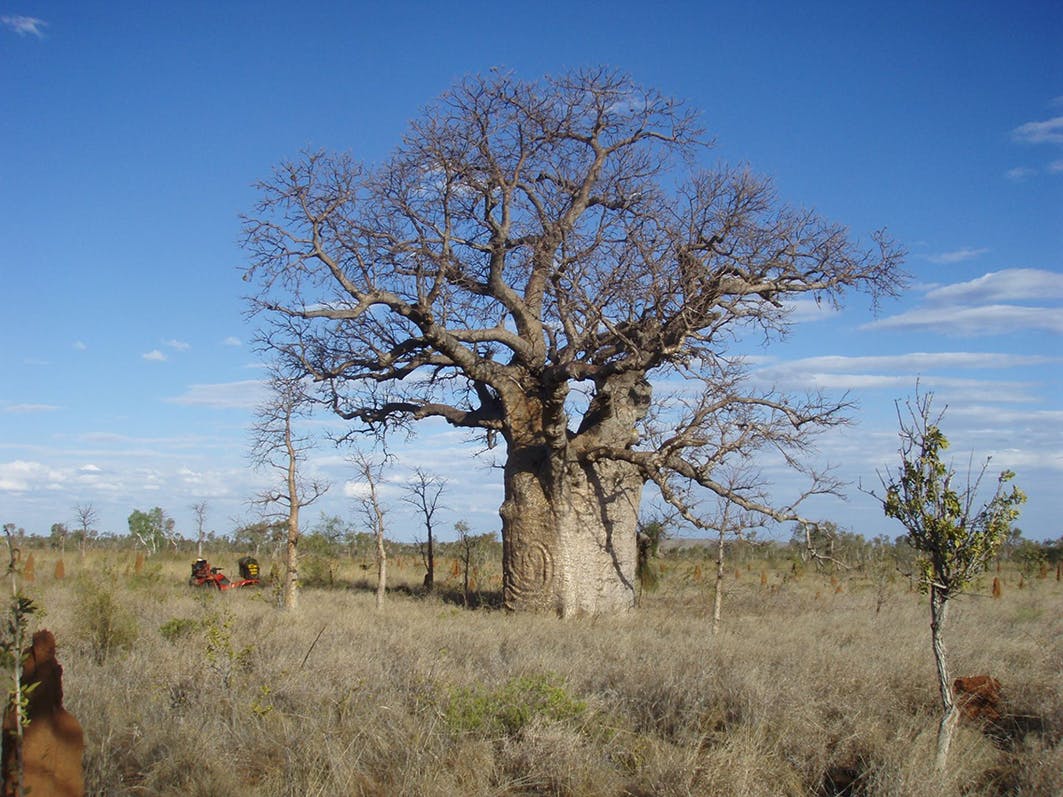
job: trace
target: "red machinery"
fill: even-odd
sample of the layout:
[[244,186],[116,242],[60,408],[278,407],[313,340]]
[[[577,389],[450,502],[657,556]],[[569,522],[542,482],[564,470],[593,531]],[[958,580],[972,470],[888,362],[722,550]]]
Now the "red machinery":
[[219,591],[237,588],[256,586],[260,584],[259,576],[260,572],[258,562],[251,556],[240,558],[238,563],[241,576],[240,580],[232,581],[224,575],[221,567],[211,567],[206,559],[197,559],[192,565],[191,575],[189,581],[189,586],[206,587],[216,587]]

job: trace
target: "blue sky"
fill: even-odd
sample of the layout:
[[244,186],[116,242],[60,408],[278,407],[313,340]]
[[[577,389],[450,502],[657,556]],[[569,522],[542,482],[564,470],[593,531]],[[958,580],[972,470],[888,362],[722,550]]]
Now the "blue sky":
[[[717,143],[705,159],[741,162],[774,178],[781,197],[847,224],[858,237],[885,226],[909,251],[910,291],[875,314],[857,297],[839,313],[807,313],[782,345],[742,344],[760,381],[798,391],[821,387],[859,401],[854,425],[823,440],[819,454],[854,482],[876,485],[875,471],[896,459],[894,400],[912,393],[917,378],[950,408],[944,424],[959,465],[992,454],[992,469],[1013,468],[1030,499],[1019,524],[1030,538],[1063,535],[1063,87],[1063,11],[1057,2],[978,3],[486,3],[2,2],[0,7],[0,252],[4,315],[0,331],[0,519],[46,535],[52,522],[73,522],[75,503],[95,505],[101,530],[125,533],[129,512],[161,505],[191,537],[193,502],[208,501],[207,527],[223,533],[255,516],[246,502],[273,477],[249,469],[247,429],[263,372],[245,313],[239,216],[255,203],[254,182],[269,176],[272,165],[306,147],[343,150],[369,162],[381,161],[426,103],[464,75],[503,65],[528,79],[578,66],[608,64],[691,104]],[[499,528],[500,474],[471,453],[462,433],[431,424],[401,448],[388,476],[389,535],[410,540],[420,528],[397,497],[411,465],[421,465],[450,479],[445,527],[462,518],[482,532]],[[307,466],[335,486],[308,514],[308,526],[324,511],[355,519],[358,487],[345,453],[325,446]],[[853,486],[848,503],[823,501],[806,511],[868,535],[902,532]],[[795,485],[769,469],[781,501]]]

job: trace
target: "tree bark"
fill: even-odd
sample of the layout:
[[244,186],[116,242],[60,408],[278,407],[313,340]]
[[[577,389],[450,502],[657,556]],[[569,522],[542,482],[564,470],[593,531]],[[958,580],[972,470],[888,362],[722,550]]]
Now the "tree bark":
[[725,532],[721,527],[719,534],[716,564],[712,628],[712,636],[718,635],[721,622],[723,590],[725,543]]
[[382,523],[378,527],[376,538],[377,576],[378,576],[375,597],[375,608],[380,611],[383,607],[386,594],[387,570],[387,557],[384,542],[383,528]]
[[[576,463],[551,467],[546,452],[542,448],[511,451],[505,470],[505,499],[501,508],[503,545],[504,603],[509,610],[551,610],[564,618],[584,614],[613,613],[633,608],[635,602],[636,534],[643,479],[631,465],[614,462]],[[550,473],[560,466],[561,474]]]
[[287,454],[287,484],[289,509],[286,548],[286,570],[283,597],[283,605],[286,610],[293,610],[297,608],[298,600],[298,543],[300,535],[299,522],[299,507],[297,472],[297,458],[291,431],[291,417],[289,412],[285,421],[285,443]]
[[632,448],[638,441],[637,425],[650,407],[651,387],[640,373],[628,371],[600,379],[578,431],[570,432],[564,408],[566,389],[542,398],[508,396],[508,455],[504,471],[505,496],[501,508],[503,547],[503,601],[508,610],[554,611],[561,617],[622,612],[634,608],[637,559],[637,521],[645,477],[634,464],[616,459],[595,458],[594,451]]
[[948,595],[936,586],[931,586],[930,600],[931,604],[931,621],[932,645],[936,664],[939,688],[943,712],[938,731],[936,760],[935,764],[938,772],[945,769],[953,735],[958,719],[958,715],[953,696],[947,665],[947,654],[943,637],[943,628],[947,618]]

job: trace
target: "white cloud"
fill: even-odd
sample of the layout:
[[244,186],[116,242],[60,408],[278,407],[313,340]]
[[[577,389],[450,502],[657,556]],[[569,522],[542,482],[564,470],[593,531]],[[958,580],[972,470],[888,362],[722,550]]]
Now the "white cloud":
[[1012,131],[1012,137],[1017,141],[1028,143],[1046,143],[1063,144],[1063,116],[1058,116],[1048,120],[1036,122],[1029,122],[1019,126]]
[[164,353],[157,349],[156,349],[141,355],[142,359],[150,361],[155,361],[159,362],[166,361],[167,357]]
[[824,356],[804,358],[773,366],[762,370],[783,369],[801,371],[838,372],[851,372],[857,370],[875,370],[898,371],[911,373],[927,371],[931,369],[993,369],[1045,365],[1063,360],[1042,355],[1008,354],[985,352],[915,352],[906,354],[869,356]]
[[964,261],[975,258],[990,251],[986,248],[962,248],[958,250],[927,256],[927,260],[934,263],[943,264],[950,264]]
[[182,395],[167,399],[173,403],[187,405],[223,408],[234,408],[253,409],[262,403],[266,396],[265,382],[258,380],[243,380],[238,382],[190,385]]
[[814,357],[787,362],[761,369],[752,374],[755,381],[789,391],[850,391],[891,390],[899,394],[910,392],[917,378],[928,390],[948,392],[948,397],[967,400],[984,400],[991,395],[993,402],[1020,403],[1034,401],[1030,383],[946,376],[930,373],[931,368],[997,368],[1041,364],[1050,359],[1010,355],[977,354],[966,357],[960,353],[928,354],[916,353],[891,357]]
[[991,305],[980,307],[965,307],[921,308],[874,321],[862,326],[862,330],[889,329],[921,329],[938,331],[946,334],[966,337],[979,335],[1002,334],[1024,329],[1031,329],[1063,333],[1063,315],[1058,308],[1040,308],[1009,305]]
[[1039,269],[1007,269],[989,273],[969,281],[930,288],[925,294],[926,304],[906,312],[873,321],[862,326],[864,330],[904,328],[934,330],[951,335],[967,336],[1006,333],[1022,329],[1063,332],[1063,314],[1058,306],[1021,306],[1013,302],[1034,301],[1044,305],[1063,298],[1063,273]]
[[242,346],[242,342],[241,339],[235,336],[229,336],[222,341],[222,344],[226,346],[237,347]]
[[367,482],[348,481],[343,484],[343,496],[346,498],[357,499],[361,500],[369,496],[370,491]]
[[1048,167],[1050,173],[1063,173],[1063,159],[1051,161]]
[[82,340],[77,340],[72,344],[74,349],[78,351],[83,351],[87,350],[88,346]]
[[186,342],[174,339],[163,340],[163,344],[177,351],[185,351],[189,349],[191,345]]
[[1005,172],[1005,177],[1009,180],[1016,182],[1020,182],[1036,174],[1036,170],[1025,167],[1015,167]]
[[838,312],[837,308],[830,302],[818,302],[811,298],[799,298],[786,301],[785,303],[788,314],[788,319],[792,322],[798,322],[817,321],[826,319]]
[[970,281],[937,287],[927,292],[926,299],[937,302],[999,302],[1029,300],[1041,300],[1049,298],[1063,298],[1063,274],[1040,269],[1007,269],[989,273]]
[[21,36],[31,35],[39,38],[43,38],[43,33],[42,28],[49,24],[43,20],[38,18],[19,15],[5,15],[0,18],[0,24],[1,24]]
[[9,492],[23,492],[38,488],[51,488],[62,481],[62,473],[42,463],[34,461],[16,460],[10,462],[0,463],[0,491]]
[[27,403],[21,404],[13,404],[5,406],[2,410],[6,413],[30,413],[55,411],[61,409],[58,405]]

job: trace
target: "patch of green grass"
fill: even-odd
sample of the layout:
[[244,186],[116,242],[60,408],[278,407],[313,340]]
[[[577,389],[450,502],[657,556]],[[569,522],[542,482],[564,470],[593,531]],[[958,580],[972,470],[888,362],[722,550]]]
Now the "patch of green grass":
[[560,722],[578,719],[586,710],[586,704],[568,693],[558,677],[544,674],[512,678],[495,689],[477,688],[455,688],[448,693],[444,710],[444,722],[455,733],[470,733],[486,736],[499,736],[516,734],[535,718],[539,717]]

